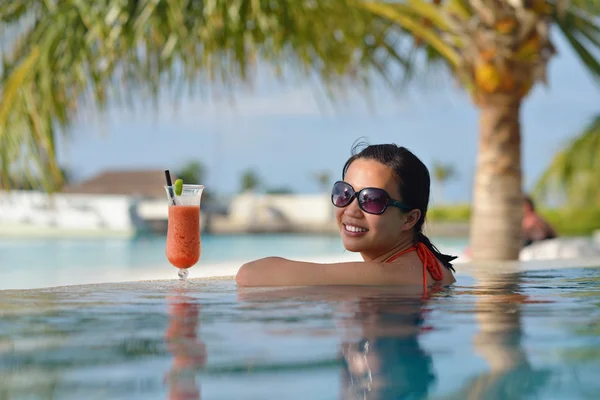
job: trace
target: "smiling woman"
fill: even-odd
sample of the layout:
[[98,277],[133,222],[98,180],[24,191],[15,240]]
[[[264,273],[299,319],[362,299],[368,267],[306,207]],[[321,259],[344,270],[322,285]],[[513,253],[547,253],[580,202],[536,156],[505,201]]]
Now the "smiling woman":
[[425,165],[408,149],[392,144],[370,145],[351,157],[343,167],[342,180],[335,183],[332,190],[332,202],[335,207],[336,220],[344,246],[347,250],[360,253],[365,262],[354,262],[327,264],[299,262],[277,257],[264,258],[243,265],[236,276],[238,284],[244,286],[349,285],[409,285],[422,284],[425,291],[431,283],[451,284],[455,281],[451,261],[457,257],[441,254],[422,231],[428,207],[430,191],[430,175]]

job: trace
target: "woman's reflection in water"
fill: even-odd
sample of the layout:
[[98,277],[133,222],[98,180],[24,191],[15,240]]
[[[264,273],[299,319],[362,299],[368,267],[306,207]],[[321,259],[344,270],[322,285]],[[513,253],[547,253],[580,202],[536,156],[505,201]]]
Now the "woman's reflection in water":
[[197,336],[199,313],[200,307],[193,298],[187,296],[183,293],[179,292],[168,300],[169,324],[165,333],[165,338],[168,351],[173,354],[172,366],[168,377],[169,391],[168,398],[172,400],[193,400],[200,399],[200,389],[196,382],[196,370],[205,365],[207,356],[205,344]]
[[338,322],[339,328],[333,331],[343,337],[340,352],[342,363],[340,399],[420,399],[426,397],[435,379],[431,356],[420,346],[419,335],[424,331],[423,322],[424,307],[426,303],[422,298],[422,290],[420,286],[410,292],[407,288],[341,287],[319,287],[275,289],[264,292],[257,292],[242,290],[238,291],[238,299],[247,302],[267,303],[272,307],[275,302],[280,301],[284,303],[301,299],[306,302],[318,303],[327,302],[333,310],[333,318]]
[[420,346],[419,337],[423,330],[423,313],[424,303],[421,296],[404,295],[389,292],[371,296],[358,298],[344,322],[350,341],[345,341],[342,346],[343,365],[341,399],[419,399],[427,397],[430,387],[436,381],[431,356]]

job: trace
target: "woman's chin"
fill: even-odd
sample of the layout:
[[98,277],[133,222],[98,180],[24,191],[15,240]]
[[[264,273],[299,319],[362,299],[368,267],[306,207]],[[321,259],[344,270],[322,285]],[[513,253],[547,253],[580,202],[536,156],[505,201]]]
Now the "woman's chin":
[[357,243],[357,240],[347,239],[349,238],[344,238],[342,241],[345,249],[348,251],[353,252],[359,253],[363,251],[364,249],[364,244],[360,243]]

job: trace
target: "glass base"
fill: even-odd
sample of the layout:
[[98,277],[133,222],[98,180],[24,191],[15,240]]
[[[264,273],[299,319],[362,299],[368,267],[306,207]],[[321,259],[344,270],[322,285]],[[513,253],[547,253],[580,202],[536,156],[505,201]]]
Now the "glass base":
[[186,269],[179,269],[178,274],[180,280],[186,280],[188,276],[188,270]]

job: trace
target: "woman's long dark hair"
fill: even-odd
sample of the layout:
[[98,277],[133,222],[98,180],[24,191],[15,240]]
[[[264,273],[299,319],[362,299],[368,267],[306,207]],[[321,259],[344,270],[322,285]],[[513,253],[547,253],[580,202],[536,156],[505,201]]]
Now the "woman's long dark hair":
[[431,250],[438,260],[447,268],[454,271],[451,262],[458,257],[441,253],[431,242],[423,232],[423,227],[427,213],[430,195],[430,174],[424,163],[410,151],[404,147],[391,144],[368,145],[358,152],[358,148],[367,144],[361,142],[353,146],[353,153],[344,166],[342,174],[343,179],[351,163],[358,159],[365,159],[374,160],[392,169],[398,181],[401,200],[412,208],[417,209],[421,212],[421,217],[414,226],[415,241],[422,243]]

